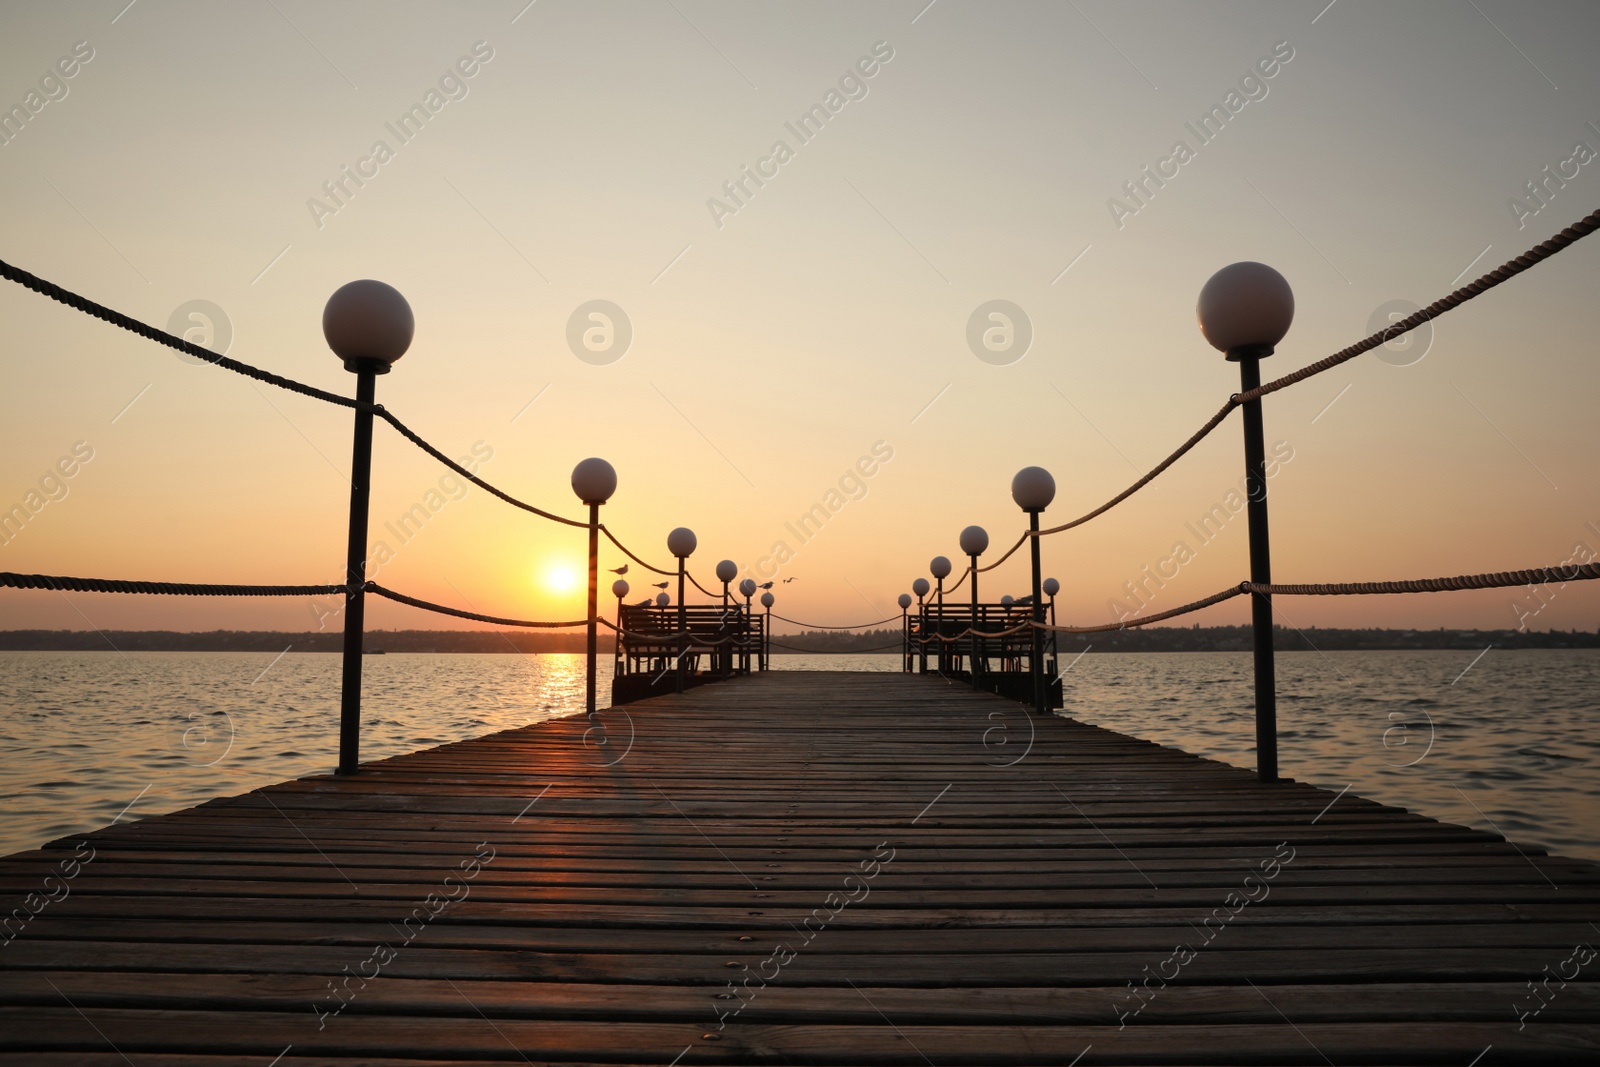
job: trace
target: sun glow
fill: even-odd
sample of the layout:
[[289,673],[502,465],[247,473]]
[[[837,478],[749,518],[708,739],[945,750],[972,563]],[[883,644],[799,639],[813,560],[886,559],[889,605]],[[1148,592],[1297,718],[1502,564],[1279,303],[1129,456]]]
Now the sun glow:
[[578,588],[580,579],[577,569],[570,564],[563,562],[553,562],[545,565],[542,572],[542,583],[545,590],[550,594],[561,595],[570,593]]

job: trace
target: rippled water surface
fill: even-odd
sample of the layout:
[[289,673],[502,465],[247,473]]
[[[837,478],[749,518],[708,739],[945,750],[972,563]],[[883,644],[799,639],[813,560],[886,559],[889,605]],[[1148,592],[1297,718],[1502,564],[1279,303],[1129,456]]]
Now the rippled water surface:
[[[1514,840],[1564,853],[1600,858],[1600,652],[1477,651],[1279,653],[1280,770],[1283,775],[1409,807],[1435,817],[1502,832]],[[0,652],[0,855],[124,818],[168,811],[301,775],[330,772],[336,760],[340,657],[318,654]],[[583,659],[579,655],[391,655],[366,658],[362,759],[374,759],[582,711]],[[1243,653],[1090,654],[1071,662],[1065,674],[1067,715],[1249,768],[1255,764],[1250,657]],[[783,655],[771,661],[782,670],[896,670],[897,656]],[[600,704],[608,704],[607,669],[601,669]]]

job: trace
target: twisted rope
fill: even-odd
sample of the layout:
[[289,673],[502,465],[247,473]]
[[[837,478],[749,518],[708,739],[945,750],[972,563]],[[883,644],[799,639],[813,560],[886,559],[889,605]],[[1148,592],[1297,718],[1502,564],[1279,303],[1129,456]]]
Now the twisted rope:
[[810,624],[791,619],[774,613],[772,617],[793,624],[816,630],[823,630],[842,631],[867,628],[894,621],[901,616],[893,616],[871,622],[849,626],[833,626],[817,624]]
[[521,501],[468,471],[422,438],[380,404],[369,405],[348,397],[302,383],[211,351],[65,289],[6,262],[0,260],[0,276],[81,312],[202,361],[286,390],[353,410],[370,412],[395,428],[400,434],[451,470],[506,502],[540,517],[571,526],[586,527],[586,522],[563,517]]
[[1292,385],[1348,361],[1389,341],[1501,284],[1562,250],[1600,228],[1600,210],[1597,210],[1543,242],[1406,318],[1338,352],[1292,373],[1237,396],[1236,400],[1241,403],[1254,400]]
[[261,585],[181,583],[120,580],[6,572],[0,572],[0,587],[82,592],[210,596],[309,596],[346,593],[345,584],[307,585]]
[[802,648],[781,643],[773,640],[771,646],[777,648],[781,648],[796,652],[824,655],[837,654],[841,655],[877,652],[893,649],[899,649],[903,646],[898,642],[892,645],[876,646],[871,648],[861,649],[852,648],[833,652]]
[[368,581],[364,590],[393,601],[440,614],[499,625],[526,628],[541,628],[556,629],[586,626],[587,619],[558,622],[533,621],[492,616],[450,607],[412,597],[389,589],[376,582]]
[[1154,615],[1124,620],[1114,623],[1091,626],[1059,626],[1047,624],[1037,624],[1040,630],[1057,633],[1083,634],[1115,631],[1147,625],[1203,609],[1246,593],[1245,582],[1202,599]]
[[671,576],[676,576],[677,570],[666,570],[653,566],[635,554],[619,541],[605,525],[601,524],[598,529],[621,551],[631,560],[648,570],[660,575]]
[[980,573],[996,569],[1028,541],[1031,531],[1025,531],[1013,545],[998,559],[986,566],[978,568]]
[[[1239,403],[1238,396],[1233,396],[1212,418],[1165,459],[1126,489],[1095,509],[1067,523],[1039,531],[1041,537],[1065,531],[1086,523],[1110,510],[1133,495],[1156,478],[1213,431]],[[1032,536],[1031,531],[1023,536]]]
[[1342,350],[1289,374],[1246,392],[1233,395],[1213,417],[1168,457],[1124,491],[1102,505],[1072,521],[1040,531],[1038,536],[1053,535],[1086,523],[1121,503],[1162,473],[1215,429],[1235,407],[1263,397],[1349,361],[1453,309],[1539,263],[1600,228],[1600,210],[1596,210],[1545,241],[1410,316]]
[[1556,584],[1579,580],[1592,580],[1600,578],[1600,562],[1436,578],[1380,582],[1315,584],[1260,584],[1245,582],[1239,587],[1246,592],[1273,595],[1356,595],[1435,592]]

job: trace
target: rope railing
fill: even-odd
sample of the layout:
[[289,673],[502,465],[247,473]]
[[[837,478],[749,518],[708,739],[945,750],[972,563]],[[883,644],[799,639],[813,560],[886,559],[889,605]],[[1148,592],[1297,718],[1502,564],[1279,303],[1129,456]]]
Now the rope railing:
[[[1232,395],[1219,411],[1177,449],[1129,487],[1098,507],[1068,522],[1022,536],[1048,536],[1080,526],[1107,512],[1146,486],[1217,428],[1236,407],[1279,391],[1340,365],[1378,347],[1458,307],[1561,251],[1600,228],[1600,209],[1565,228],[1552,237],[1413,314],[1335,353],[1298,370],[1253,389]],[[997,566],[1003,558],[984,570]]]
[[404,437],[452,471],[507,503],[541,517],[570,526],[587,527],[586,522],[561,516],[521,500],[469,471],[428,442],[380,404],[371,404],[312,386],[217,353],[124,314],[0,260],[0,276],[73,309],[202,361],[282,389],[356,411],[366,411],[388,423]]
[[772,613],[772,617],[788,623],[816,630],[847,631],[881,625],[898,620],[902,616],[896,615],[866,623],[845,626],[835,625],[812,624],[803,622]]
[[5,572],[0,572],[0,587],[23,589],[43,589],[66,592],[117,593],[166,595],[262,597],[331,595],[346,593],[347,587],[343,584],[294,585],[205,584],[122,580]]
[[600,524],[599,529],[610,541],[632,561],[654,573],[666,576],[675,576],[677,573],[676,569],[669,570],[656,567],[639,557],[624,545],[617,538],[606,525]]

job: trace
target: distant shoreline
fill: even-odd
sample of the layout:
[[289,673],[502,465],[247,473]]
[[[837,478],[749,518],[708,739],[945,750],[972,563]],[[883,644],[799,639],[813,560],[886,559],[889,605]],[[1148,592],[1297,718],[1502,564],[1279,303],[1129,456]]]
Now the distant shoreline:
[[[190,652],[339,653],[342,649],[342,632],[211,631],[207,632],[143,631],[0,630],[0,651],[157,651]],[[1579,631],[1324,629],[1299,630],[1276,627],[1274,647],[1286,651],[1549,649],[1600,649],[1600,632]],[[365,644],[368,652],[401,653],[488,654],[583,653],[586,644],[583,632],[531,633],[524,631],[368,631]],[[1249,626],[1219,627],[1154,627],[1081,635],[1058,635],[1060,653],[1108,652],[1248,651],[1252,646]],[[902,636],[897,628],[851,633],[817,631],[773,635],[773,655],[816,654],[895,654]],[[601,634],[600,654],[613,655],[614,646],[609,634]]]

